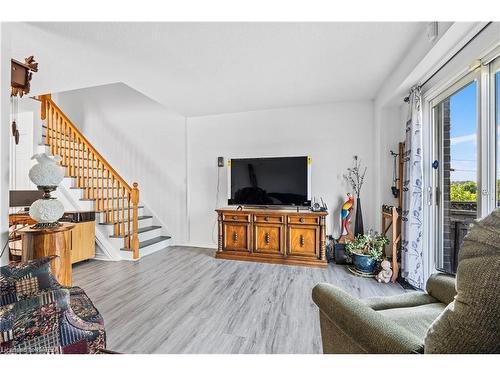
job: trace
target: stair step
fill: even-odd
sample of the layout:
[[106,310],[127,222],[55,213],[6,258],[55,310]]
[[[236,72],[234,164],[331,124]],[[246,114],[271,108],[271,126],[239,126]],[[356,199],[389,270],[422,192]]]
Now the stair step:
[[[118,211],[118,208],[116,207],[113,209],[109,209],[111,208],[106,209],[98,210],[95,212],[104,213],[110,211]],[[136,207],[139,209],[142,209],[146,206],[140,205]],[[128,207],[128,206],[126,206],[125,208],[127,211]],[[120,211],[121,209],[123,207],[120,207]],[[130,207],[131,209],[133,208],[131,207]]]
[[[99,223],[99,225],[113,225],[124,222],[122,221],[118,221],[114,222],[111,222]],[[138,216],[138,221],[140,220],[144,220],[153,218],[153,216],[145,215],[143,216]]]
[[[171,238],[170,236],[160,236],[149,240],[143,241],[139,243],[139,249],[142,249],[148,246],[150,246],[163,241],[167,240]],[[128,248],[121,248],[121,250],[128,251],[133,251],[132,249]]]
[[[108,200],[118,200],[122,201],[123,199],[123,197],[111,197],[107,198],[103,198],[103,199]],[[100,199],[98,198],[81,198],[78,200],[85,201],[94,201]],[[121,209],[121,206],[120,207]]]
[[[147,226],[149,227],[140,228],[137,230],[138,234],[144,233],[150,231],[161,228],[161,226]],[[123,238],[127,236],[129,234],[126,234],[122,235],[110,235],[111,238]]]
[[70,189],[78,189],[82,190],[89,189],[98,189],[106,191],[109,190],[117,190],[121,191],[124,189],[122,188],[111,187],[111,185],[109,188],[105,186],[103,187],[85,187],[71,186]]

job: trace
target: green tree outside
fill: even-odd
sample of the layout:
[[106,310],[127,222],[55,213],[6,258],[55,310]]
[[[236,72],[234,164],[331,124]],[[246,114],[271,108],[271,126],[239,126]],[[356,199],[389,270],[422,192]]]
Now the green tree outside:
[[459,181],[455,182],[452,182],[450,186],[450,195],[451,201],[460,202],[472,202],[477,200],[477,184],[472,181]]
[[[451,183],[450,188],[450,193],[451,201],[460,202],[472,202],[477,200],[477,184],[472,181],[457,181]],[[497,202],[500,202],[500,178],[497,181]]]

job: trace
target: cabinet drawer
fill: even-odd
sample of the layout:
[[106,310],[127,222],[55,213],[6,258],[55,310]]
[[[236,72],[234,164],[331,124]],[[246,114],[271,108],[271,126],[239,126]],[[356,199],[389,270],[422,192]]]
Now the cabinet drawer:
[[288,224],[305,225],[319,225],[319,217],[317,216],[301,215],[289,215],[288,218]]
[[250,214],[236,213],[223,213],[222,218],[223,216],[223,221],[228,221],[245,222],[249,223],[250,221]]
[[223,225],[223,239],[224,243],[223,250],[234,251],[250,251],[250,225],[243,223],[235,223],[224,222]]
[[255,215],[254,216],[254,222],[259,223],[284,223],[284,216],[282,215],[269,215],[261,214],[257,214]]
[[254,224],[254,252],[256,253],[273,254],[280,255],[284,254],[284,226],[277,224]]
[[288,230],[288,253],[290,256],[311,257],[319,258],[320,238],[320,228],[315,226],[289,225]]

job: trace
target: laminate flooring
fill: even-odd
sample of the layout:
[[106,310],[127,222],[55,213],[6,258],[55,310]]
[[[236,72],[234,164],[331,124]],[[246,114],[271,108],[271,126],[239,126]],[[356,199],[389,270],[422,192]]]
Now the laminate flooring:
[[355,297],[364,297],[401,294],[406,292],[399,284],[379,284],[373,279],[361,278],[353,275],[343,266],[331,264],[326,269],[215,259],[215,250],[190,247],[169,247],[134,262],[128,261],[111,262],[92,260],[73,265],[73,284],[83,288],[104,317],[108,349],[124,353],[322,353],[318,310],[311,298],[311,290],[318,282],[327,282],[338,286]]

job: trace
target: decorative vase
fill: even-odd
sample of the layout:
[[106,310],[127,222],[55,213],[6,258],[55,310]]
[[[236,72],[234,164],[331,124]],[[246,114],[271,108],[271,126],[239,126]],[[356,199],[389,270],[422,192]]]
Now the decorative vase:
[[356,269],[357,270],[363,273],[373,273],[374,270],[377,262],[376,260],[372,258],[368,255],[352,253],[352,258],[353,264]]
[[360,199],[361,198],[357,197],[356,204],[355,226],[354,230],[354,234],[357,238],[358,235],[362,235],[364,234],[364,230],[362,214]]
[[33,166],[29,172],[29,179],[36,185],[38,189],[44,192],[43,198],[36,201],[30,206],[29,214],[31,218],[38,222],[34,227],[41,228],[47,228],[59,226],[58,220],[64,215],[64,205],[55,198],[51,197],[50,193],[56,190],[58,186],[64,177],[64,169],[57,164],[62,158],[59,156],[51,156],[44,153],[34,155],[31,159],[36,159],[38,163]]

